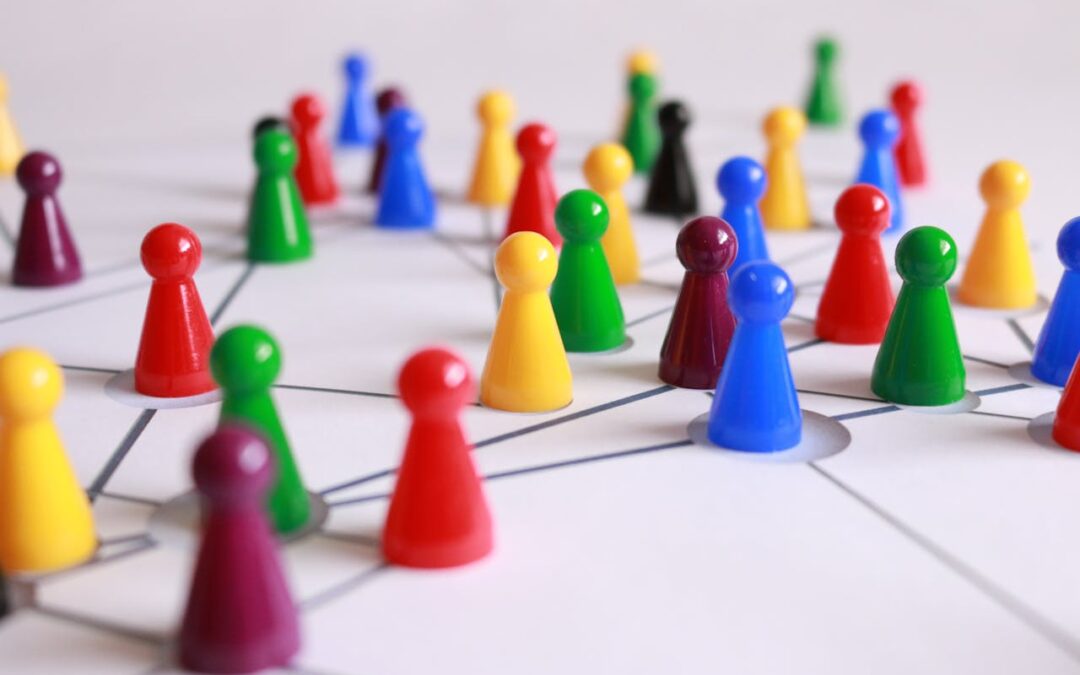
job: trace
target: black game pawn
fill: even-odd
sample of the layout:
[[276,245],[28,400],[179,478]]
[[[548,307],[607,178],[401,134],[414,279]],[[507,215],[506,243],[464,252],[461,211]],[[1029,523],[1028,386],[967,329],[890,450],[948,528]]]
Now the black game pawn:
[[263,132],[274,129],[289,132],[290,130],[287,122],[283,119],[279,117],[271,115],[267,115],[258,119],[252,130],[252,136],[253,140],[258,138]]
[[662,144],[651,173],[644,208],[646,212],[663,215],[685,216],[695,214],[698,208],[697,194],[693,172],[684,141],[684,134],[691,121],[690,114],[685,105],[678,101],[669,101],[659,108],[658,119],[662,134]]

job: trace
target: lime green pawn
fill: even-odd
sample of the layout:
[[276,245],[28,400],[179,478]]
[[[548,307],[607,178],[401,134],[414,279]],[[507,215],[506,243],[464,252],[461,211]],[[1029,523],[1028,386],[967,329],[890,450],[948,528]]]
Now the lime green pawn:
[[567,193],[558,203],[555,213],[556,226],[564,241],[555,278],[551,288],[551,301],[565,349],[570,352],[593,352],[609,350],[622,345],[626,340],[624,315],[616,288],[601,242],[609,221],[609,212],[602,198],[591,190],[579,189]]
[[622,144],[629,152],[633,160],[635,174],[649,174],[659,151],[661,136],[656,111],[657,78],[654,74],[642,72],[631,75],[629,80],[630,108]]
[[965,368],[945,285],[956,270],[957,254],[954,240],[944,231],[935,227],[924,226],[913,229],[903,236],[897,245],[895,261],[897,270],[904,282],[896,302],[873,368],[871,387],[875,394],[890,402],[918,406],[941,406],[961,400],[965,394]]
[[257,181],[251,197],[248,216],[248,259],[252,261],[280,263],[302,260],[312,257],[313,247],[307,217],[293,174],[297,161],[297,150],[294,140],[288,132],[280,129],[272,129],[258,134],[254,149],[254,156],[258,171]]
[[263,434],[274,453],[276,469],[276,479],[268,495],[268,512],[277,532],[283,534],[295,532],[306,524],[310,516],[310,504],[290,447],[288,439],[280,421],[270,390],[280,371],[281,359],[279,347],[268,332],[256,326],[240,325],[228,330],[219,336],[211,350],[210,363],[212,373],[223,392],[220,422],[240,422]]
[[806,107],[806,116],[810,124],[820,126],[839,126],[843,121],[843,112],[836,70],[836,64],[839,54],[839,48],[835,40],[824,36],[816,42],[814,47],[815,71]]

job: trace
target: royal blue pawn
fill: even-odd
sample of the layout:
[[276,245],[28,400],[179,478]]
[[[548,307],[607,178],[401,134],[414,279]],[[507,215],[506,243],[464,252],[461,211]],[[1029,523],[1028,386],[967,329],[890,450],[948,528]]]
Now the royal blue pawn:
[[801,441],[802,415],[790,368],[780,323],[790,310],[794,299],[794,288],[789,277],[779,266],[767,261],[749,262],[734,273],[729,290],[729,304],[737,320],[733,337],[719,378],[708,421],[708,438],[716,445],[730,449],[749,452],[771,452],[791,448]]
[[867,113],[860,122],[859,133],[864,146],[865,152],[860,168],[854,182],[868,184],[878,187],[889,199],[891,210],[891,223],[885,232],[897,232],[903,228],[903,211],[898,176],[893,149],[899,140],[900,126],[898,119],[892,112],[882,109],[875,109]]
[[408,108],[402,107],[391,112],[385,119],[384,137],[387,148],[386,161],[379,196],[379,203],[375,221],[378,226],[389,228],[431,228],[435,223],[435,200],[425,175],[417,147],[424,130],[423,122],[417,113]]
[[367,147],[375,145],[379,132],[379,118],[369,82],[369,66],[366,58],[358,53],[352,53],[345,57],[343,64],[346,80],[345,96],[338,131],[337,142],[340,147]]
[[1035,346],[1031,371],[1036,378],[1053,385],[1064,387],[1080,353],[1080,216],[1067,222],[1060,232],[1057,241],[1058,256],[1065,269],[1052,302],[1050,309]]
[[735,233],[738,249],[736,257],[731,267],[732,272],[748,262],[769,259],[761,216],[758,204],[766,188],[766,177],[764,169],[756,160],[740,155],[725,162],[718,171],[716,181],[718,189],[725,203],[720,217],[729,223]]

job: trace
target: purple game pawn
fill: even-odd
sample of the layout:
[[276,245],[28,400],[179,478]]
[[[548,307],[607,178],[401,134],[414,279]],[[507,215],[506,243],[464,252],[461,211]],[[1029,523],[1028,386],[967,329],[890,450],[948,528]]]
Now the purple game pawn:
[[193,460],[194,482],[204,499],[203,534],[179,638],[179,662],[185,669],[205,673],[246,673],[288,665],[301,646],[296,612],[280,565],[275,541],[264,512],[265,494],[272,477],[271,455],[263,438],[242,426],[223,425],[200,445]]
[[[407,105],[405,94],[399,89],[394,87],[387,87],[380,91],[376,100],[376,106],[380,120],[380,129],[387,115],[395,109]],[[367,189],[369,193],[376,194],[378,193],[387,151],[385,139],[380,131]]]
[[659,377],[665,382],[680,387],[705,390],[715,388],[735,326],[735,320],[728,306],[728,270],[736,256],[738,245],[733,231],[727,222],[718,217],[702,216],[692,220],[683,227],[677,238],[676,253],[686,271],[660,355]]
[[39,151],[26,153],[16,168],[17,181],[27,195],[21,221],[11,279],[15,286],[42,287],[59,286],[75,282],[82,277],[81,262],[56,195],[62,176],[60,165],[52,155]]

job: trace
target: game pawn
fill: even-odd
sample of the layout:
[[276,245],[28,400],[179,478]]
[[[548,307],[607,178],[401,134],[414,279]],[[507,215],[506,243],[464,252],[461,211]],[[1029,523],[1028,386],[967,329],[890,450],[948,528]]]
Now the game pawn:
[[1035,345],[1031,368],[1031,374],[1040,380],[1059,387],[1065,385],[1080,353],[1080,301],[1080,216],[1067,222],[1060,232],[1057,241],[1057,254],[1065,269]]
[[202,533],[178,640],[178,660],[183,669],[201,673],[249,673],[288,665],[301,646],[296,606],[290,594],[274,540],[262,508],[268,484],[272,482],[274,469],[271,454],[263,438],[243,426],[225,425],[201,442],[193,458],[192,475],[203,502]]
[[298,159],[294,173],[301,196],[306,205],[323,205],[335,203],[339,196],[339,189],[334,173],[333,160],[329,145],[322,136],[322,121],[325,116],[325,110],[321,100],[313,94],[302,94],[294,99],[291,108],[291,118],[292,128],[298,151]]
[[377,194],[381,186],[383,172],[385,165],[387,149],[385,134],[382,129],[385,125],[386,118],[393,111],[407,105],[407,99],[399,88],[388,87],[380,91],[376,99],[376,104],[380,119],[380,131],[366,189],[369,194]]
[[915,81],[902,81],[891,90],[890,99],[892,110],[899,120],[901,129],[900,138],[894,149],[895,161],[901,184],[906,187],[916,187],[925,185],[928,181],[928,173],[922,141],[921,130],[915,115],[922,103],[922,89]]
[[555,246],[561,246],[562,240],[555,226],[554,215],[557,198],[550,162],[557,140],[555,132],[548,126],[536,122],[522,127],[515,142],[522,163],[517,185],[511,205],[504,237],[520,231],[533,231],[545,236]]
[[731,227],[723,219],[703,215],[691,221],[682,228],[677,239],[676,252],[680,262],[686,270],[660,353],[659,376],[662,381],[678,387],[697,389],[714,389],[721,372],[735,326],[735,320],[728,306],[728,270],[737,259],[738,241]]
[[803,173],[796,146],[806,129],[806,119],[801,111],[790,107],[779,107],[770,111],[764,119],[762,128],[768,147],[764,166],[767,177],[767,184],[759,205],[764,224],[768,229],[785,230],[804,230],[811,227],[811,217]]
[[640,260],[628,209],[622,189],[633,174],[633,162],[628,150],[616,143],[603,143],[594,147],[587,156],[583,165],[583,173],[591,189],[598,193],[607,205],[609,213],[609,225],[601,241],[612,275],[617,285],[635,284],[640,278]]
[[17,167],[25,152],[23,145],[10,112],[8,102],[8,86],[6,78],[0,73],[0,176],[9,176],[15,173]]
[[294,140],[286,130],[270,129],[258,135],[253,153],[259,174],[250,200],[248,215],[248,259],[255,262],[285,263],[309,259],[313,254],[313,245],[306,213],[294,176],[297,159],[297,150]]
[[426,229],[434,226],[436,207],[434,196],[426,177],[419,153],[418,145],[424,130],[423,122],[418,114],[409,108],[401,107],[390,113],[385,121],[384,132],[388,148],[375,222],[380,227],[395,229]]
[[337,142],[340,147],[370,147],[376,142],[379,131],[379,120],[370,88],[370,68],[366,57],[358,53],[347,55],[343,62],[346,85],[343,107],[338,130]]
[[904,220],[901,194],[894,156],[894,148],[899,139],[900,129],[899,122],[896,116],[888,110],[879,109],[868,112],[862,119],[859,126],[859,135],[864,147],[863,159],[853,184],[868,184],[879,188],[886,196],[890,202],[891,220],[887,232],[897,232],[902,229]]
[[474,399],[474,382],[464,359],[445,349],[429,347],[412,355],[399,372],[398,387],[402,401],[412,415],[412,422],[390,503],[381,539],[383,555],[390,564],[421,568],[442,568],[464,565],[485,557],[493,548],[492,521],[480,479],[472,459],[472,446],[466,438],[460,419],[463,408]]
[[514,140],[511,134],[510,125],[515,113],[515,105],[511,96],[502,90],[492,90],[484,94],[478,102],[476,112],[482,127],[481,140],[477,151],[467,196],[469,202],[477,205],[490,207],[506,205],[511,201],[520,168],[520,161],[515,151]]
[[684,135],[691,122],[689,110],[681,102],[672,101],[660,106],[657,117],[662,134],[661,146],[651,171],[644,207],[647,212],[664,215],[684,216],[697,213],[697,194],[692,165],[687,152]]
[[661,131],[658,123],[656,109],[656,99],[658,88],[657,75],[648,71],[630,74],[627,85],[629,102],[625,126],[621,138],[621,143],[632,156],[635,173],[649,175],[654,165],[661,143]]
[[834,127],[841,125],[843,121],[843,111],[836,70],[839,53],[839,48],[834,38],[822,37],[814,44],[814,74],[806,105],[806,116],[810,124],[817,126]]
[[[620,143],[626,139],[629,129],[630,119],[634,104],[634,99],[630,92],[631,80],[637,75],[642,74],[650,76],[655,80],[658,72],[658,60],[654,52],[646,49],[638,49],[628,55],[625,62],[626,82],[625,89],[626,100],[620,123],[620,127],[616,137]],[[649,116],[655,121],[655,113]],[[660,133],[657,127],[656,132]]]
[[15,250],[11,279],[14,286],[33,287],[53,287],[77,282],[83,275],[81,261],[56,194],[62,179],[61,167],[52,155],[39,151],[33,151],[23,156],[16,169],[16,179],[26,195]]
[[720,216],[730,226],[738,243],[736,256],[731,266],[732,271],[749,262],[769,259],[760,210],[758,205],[767,185],[765,171],[759,163],[748,157],[735,157],[724,163],[717,172],[716,183],[719,192],[725,203]]

